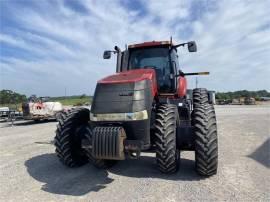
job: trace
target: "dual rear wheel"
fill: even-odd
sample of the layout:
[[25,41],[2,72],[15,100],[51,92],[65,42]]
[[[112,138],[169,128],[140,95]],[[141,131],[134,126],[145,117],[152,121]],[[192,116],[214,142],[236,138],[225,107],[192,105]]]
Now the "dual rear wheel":
[[211,176],[217,173],[218,161],[218,145],[217,128],[215,110],[213,105],[209,104],[208,91],[203,88],[198,88],[193,90],[193,102],[192,123],[194,128],[195,138],[194,146],[195,144],[195,168],[198,174],[205,176]]
[[[205,176],[211,176],[217,173],[218,159],[217,129],[215,111],[213,105],[208,103],[208,94],[206,89],[195,89],[193,93],[194,109],[192,113],[192,124],[194,128],[195,142],[194,141],[195,153],[195,168],[198,174]],[[167,104],[163,104],[158,107],[156,114],[155,131],[156,159],[159,170],[164,173],[173,173],[178,170],[180,157],[180,152],[176,144],[176,129],[179,117],[178,116],[177,108],[175,105]]]

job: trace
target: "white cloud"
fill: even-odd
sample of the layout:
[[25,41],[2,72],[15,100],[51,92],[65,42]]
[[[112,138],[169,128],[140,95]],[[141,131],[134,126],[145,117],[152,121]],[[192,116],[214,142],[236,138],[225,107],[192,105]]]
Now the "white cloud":
[[[65,6],[62,0],[58,0],[53,5],[46,1],[22,8],[11,2],[4,11],[5,17],[17,23],[10,23],[7,29],[1,29],[0,40],[3,47],[7,45],[24,50],[28,53],[28,57],[22,56],[17,52],[12,55],[1,54],[1,64],[2,69],[0,77],[2,88],[8,88],[29,94],[50,95],[63,95],[65,86],[70,94],[93,93],[97,80],[115,71],[115,60],[102,60],[103,50],[112,48],[116,44],[123,48],[125,44],[154,40],[168,40],[171,35],[178,42],[185,40],[196,40],[198,45],[198,52],[192,54],[183,49],[179,51],[181,65],[184,71],[211,71],[211,77],[199,77],[199,85],[220,91],[243,89],[253,90],[258,89],[270,89],[270,70],[269,66],[270,60],[270,18],[268,12],[270,1],[244,1],[237,0],[217,1],[209,0],[191,1],[187,0],[181,1],[141,1],[146,12],[142,16],[138,10],[132,10],[125,6],[119,1],[81,1],[87,10],[89,14],[81,14]],[[190,86],[194,88],[194,80],[190,79]],[[0,48],[3,53],[6,48]]]

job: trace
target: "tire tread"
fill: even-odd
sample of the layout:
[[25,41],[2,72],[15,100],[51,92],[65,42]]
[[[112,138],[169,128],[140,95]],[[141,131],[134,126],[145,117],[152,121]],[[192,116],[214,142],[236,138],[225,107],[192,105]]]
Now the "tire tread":
[[204,104],[194,109],[194,116],[195,140],[195,164],[196,170],[200,175],[207,176],[211,176],[217,173],[218,159],[218,145],[217,132],[216,119],[213,105],[208,104]]
[[177,171],[178,170],[179,158],[179,152],[176,148],[176,130],[177,110],[175,105],[167,104],[163,104],[158,107],[156,115],[155,127],[156,151],[156,157],[157,163],[159,170],[163,173],[173,173]]

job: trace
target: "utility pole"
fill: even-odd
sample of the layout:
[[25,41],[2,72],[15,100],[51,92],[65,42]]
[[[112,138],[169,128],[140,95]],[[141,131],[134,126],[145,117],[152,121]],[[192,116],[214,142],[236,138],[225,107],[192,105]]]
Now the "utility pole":
[[195,82],[196,84],[196,88],[198,88],[198,78],[196,76],[195,80],[196,78]]
[[65,95],[64,99],[66,102],[67,97],[66,99],[67,93],[67,88],[65,86]]
[[4,73],[2,65],[0,65],[0,90],[4,90]]

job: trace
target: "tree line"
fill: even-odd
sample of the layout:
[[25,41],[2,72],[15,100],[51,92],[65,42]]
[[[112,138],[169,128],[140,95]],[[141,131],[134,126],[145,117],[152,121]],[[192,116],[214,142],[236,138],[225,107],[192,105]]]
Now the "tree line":
[[[28,97],[26,95],[15,92],[11,90],[1,90],[0,93],[0,104],[19,104],[27,101]],[[64,96],[54,97],[52,97],[48,100],[53,101],[62,101],[78,99],[79,100],[86,100],[86,99],[90,101],[92,97],[85,94],[81,94],[83,95]],[[36,95],[32,95],[32,96],[37,97]]]
[[[261,97],[270,97],[270,92],[269,92],[265,90],[254,91],[240,90],[242,91],[226,92],[217,92],[216,95],[216,99],[225,100],[231,100],[236,98],[245,97],[252,97],[256,99],[256,100],[260,100]],[[23,94],[18,93],[11,90],[1,90],[0,93],[0,104],[12,104],[21,103],[27,101],[27,96]],[[66,99],[70,99],[79,98],[77,99],[90,98],[91,100],[91,96],[88,96],[84,94],[82,95],[67,96],[65,97],[63,96],[59,97],[54,97],[51,99],[55,100],[59,100],[60,101]]]
[[9,90],[1,90],[0,93],[0,104],[15,104],[25,102],[27,100],[27,96],[23,94],[20,94],[16,92]]
[[226,92],[217,92],[216,95],[216,99],[221,100],[230,100],[239,98],[244,97],[251,97],[257,99],[255,100],[260,100],[262,96],[263,97],[270,97],[270,93],[269,92],[265,90],[254,91],[240,90],[242,91]]

